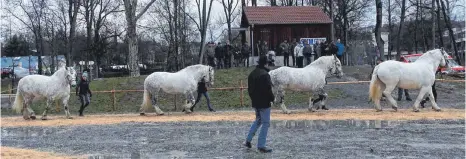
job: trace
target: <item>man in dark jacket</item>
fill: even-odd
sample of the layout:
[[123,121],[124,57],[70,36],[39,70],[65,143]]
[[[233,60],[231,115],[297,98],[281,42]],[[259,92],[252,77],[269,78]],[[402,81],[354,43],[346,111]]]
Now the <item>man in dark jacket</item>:
[[[85,108],[89,105],[90,101],[90,97],[92,97],[92,93],[89,88],[89,82],[87,79],[87,75],[82,75],[81,79],[79,83],[76,88],[76,95],[79,96],[81,102],[81,106],[79,112],[79,116],[83,116],[83,112]],[[79,95],[78,93],[79,91]]]
[[284,62],[283,66],[289,66],[289,56],[290,52],[289,45],[287,41],[288,40],[283,40],[285,41],[280,44],[280,48],[282,52],[282,54],[284,57]]
[[225,54],[224,59],[225,68],[231,68],[232,64],[232,63],[231,59],[234,51],[234,49],[231,45],[229,41],[227,39],[227,41],[225,45],[224,50]]
[[267,56],[260,56],[256,69],[251,72],[248,77],[248,91],[250,98],[252,102],[252,106],[255,110],[256,119],[252,125],[248,134],[245,145],[249,148],[251,148],[251,142],[256,132],[260,126],[262,126],[259,134],[257,147],[259,151],[265,153],[272,152],[272,149],[266,148],[266,139],[270,122],[271,104],[274,100],[274,96],[272,92],[272,85],[269,73],[268,75],[269,70],[265,66],[267,62]]
[[214,112],[216,111],[211,107],[210,100],[207,90],[205,79],[203,78],[199,83],[198,81],[198,86],[197,91],[198,95],[196,100],[194,104],[190,109],[193,113],[193,110],[196,105],[200,100],[202,96],[203,95],[204,95],[207,101],[207,104],[209,111]]
[[[247,62],[246,67],[249,67],[249,62],[250,52],[251,54],[250,48],[247,42],[245,42],[242,46],[241,50],[242,56]],[[240,61],[243,62],[244,65],[244,61]]]
[[289,47],[290,53],[292,57],[292,65],[293,67],[296,66],[296,61],[294,53],[294,49],[298,43],[297,42],[295,38],[294,37],[292,41],[290,45],[289,43]]
[[322,42],[320,46],[321,56],[327,56],[328,54],[328,49],[329,51],[327,41],[323,42]]
[[217,69],[220,69],[224,67],[223,61],[224,63],[223,56],[224,58],[222,47],[220,42],[219,42],[215,49],[215,57],[217,60]]
[[312,57],[314,57],[315,53],[314,54],[312,46],[308,43],[310,42],[305,41],[304,44],[305,44],[303,50],[303,54],[306,60],[306,63],[304,65],[306,66],[310,64],[314,59],[315,58],[312,58],[312,61],[311,58]]

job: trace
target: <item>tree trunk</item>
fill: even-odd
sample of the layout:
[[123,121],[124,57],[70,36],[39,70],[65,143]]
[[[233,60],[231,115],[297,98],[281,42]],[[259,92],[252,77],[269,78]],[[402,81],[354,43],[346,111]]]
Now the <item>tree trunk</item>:
[[406,7],[406,0],[402,0],[402,5],[401,12],[400,23],[398,29],[397,46],[397,51],[396,60],[399,60],[401,56],[401,49],[400,44],[401,36],[401,32],[405,17]]
[[69,50],[67,53],[66,67],[67,66],[71,66],[71,56],[73,48],[74,42],[75,33],[76,27],[77,15],[81,1],[71,0],[69,0],[68,13],[68,14],[70,21],[70,26],[68,44]]
[[330,41],[332,41],[333,43],[335,36],[334,22],[334,18],[333,5],[333,0],[329,0],[329,6],[330,14],[330,18],[332,22],[331,27],[331,34]]
[[435,0],[432,0],[431,12],[432,24],[432,44],[431,49],[435,49],[436,48],[435,35]]
[[440,13],[441,7],[439,3],[439,0],[436,0],[437,8],[437,12],[436,10],[437,14],[436,13],[437,17],[437,31],[439,38],[440,43],[439,48],[442,47],[444,47],[443,36],[443,32],[441,28],[442,28],[441,25],[441,16],[440,18],[441,14]]
[[135,24],[130,24],[132,25],[128,25],[127,31],[128,37],[128,48],[129,52],[128,59],[128,67],[130,72],[130,76],[132,77],[136,77],[140,76],[140,72],[138,64],[138,40],[136,32],[136,28]]
[[389,32],[388,39],[389,43],[388,50],[388,59],[391,59],[392,55],[391,54],[393,50],[393,32],[392,19],[391,12],[392,14],[391,0],[388,0],[388,22]]
[[[420,6],[419,8],[420,3],[419,5],[419,0],[416,0],[416,9],[415,18],[414,33],[414,43],[415,43],[414,47],[413,51],[414,49],[414,53],[417,53],[418,46],[418,42],[417,33],[418,26],[417,23],[418,25],[419,10]],[[422,24],[421,28],[422,26],[422,30],[424,30],[423,27],[424,27]],[[421,33],[424,34],[424,32]]]
[[383,41],[381,37],[381,33],[382,17],[382,4],[381,0],[376,0],[376,10],[377,14],[376,19],[375,36],[378,50],[379,50],[380,55],[380,59],[384,60],[384,46]]
[[447,28],[449,32],[450,40],[452,41],[453,49],[454,47],[455,56],[456,56],[455,58],[457,62],[457,63],[461,65],[461,60],[458,58],[461,56],[459,56],[457,48],[454,34],[451,26],[451,22],[449,17],[446,13],[445,9],[445,5],[443,1],[444,0],[440,0],[444,17],[444,18],[446,25]]

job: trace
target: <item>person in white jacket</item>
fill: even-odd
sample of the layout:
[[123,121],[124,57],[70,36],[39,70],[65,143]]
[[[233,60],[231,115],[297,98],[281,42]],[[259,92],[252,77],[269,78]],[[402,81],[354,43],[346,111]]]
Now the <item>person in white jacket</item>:
[[303,53],[303,45],[301,41],[300,43],[298,43],[294,49],[294,54],[296,58],[296,63],[298,67],[299,68],[303,68],[303,58],[304,60]]

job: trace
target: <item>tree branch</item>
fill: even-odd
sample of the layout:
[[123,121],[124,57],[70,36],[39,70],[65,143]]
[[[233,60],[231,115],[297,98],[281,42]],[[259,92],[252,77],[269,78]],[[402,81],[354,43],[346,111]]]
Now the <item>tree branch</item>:
[[151,0],[144,8],[139,14],[137,14],[136,18],[135,16],[136,22],[148,9],[156,0]]

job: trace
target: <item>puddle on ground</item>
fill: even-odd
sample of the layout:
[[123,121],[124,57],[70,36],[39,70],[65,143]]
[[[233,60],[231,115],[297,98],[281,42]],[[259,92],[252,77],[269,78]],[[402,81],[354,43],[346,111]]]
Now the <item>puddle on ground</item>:
[[393,127],[402,124],[402,121],[395,121],[375,120],[289,120],[285,121],[274,121],[271,123],[271,127],[273,128],[277,128],[300,129],[305,128],[314,129],[338,128],[346,128],[373,129],[377,129]]

